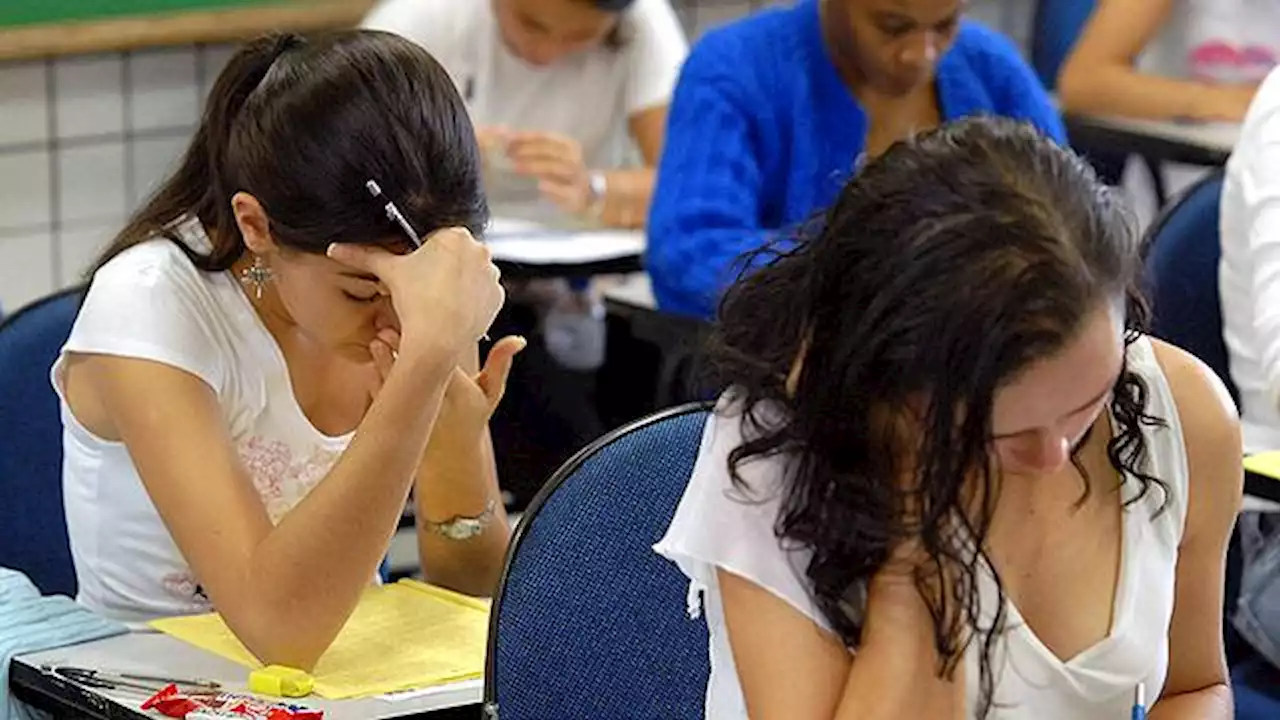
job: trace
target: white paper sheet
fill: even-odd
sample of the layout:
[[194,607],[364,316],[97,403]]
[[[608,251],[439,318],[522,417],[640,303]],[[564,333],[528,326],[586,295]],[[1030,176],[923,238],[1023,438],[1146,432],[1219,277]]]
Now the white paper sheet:
[[550,265],[577,265],[641,256],[646,248],[644,231],[588,229],[580,230],[551,227],[528,221],[506,218],[494,218],[485,234],[486,244],[490,247],[496,260],[516,263]]

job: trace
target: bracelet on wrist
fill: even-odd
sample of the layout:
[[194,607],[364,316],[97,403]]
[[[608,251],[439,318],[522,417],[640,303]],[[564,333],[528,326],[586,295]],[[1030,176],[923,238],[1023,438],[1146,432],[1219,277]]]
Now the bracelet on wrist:
[[608,189],[607,175],[602,171],[591,171],[588,178],[589,184],[589,199],[585,214],[594,219],[600,219],[603,215]]
[[422,524],[425,530],[450,540],[461,541],[469,540],[483,533],[492,524],[496,515],[497,501],[491,498],[482,513],[476,516],[456,516],[444,522],[434,522],[423,519]]

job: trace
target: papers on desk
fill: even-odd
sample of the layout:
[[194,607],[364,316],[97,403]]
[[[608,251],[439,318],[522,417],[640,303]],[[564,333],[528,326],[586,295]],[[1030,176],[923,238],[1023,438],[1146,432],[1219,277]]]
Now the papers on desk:
[[1273,451],[1246,456],[1243,465],[1246,470],[1254,473],[1275,479],[1280,480],[1280,451]]
[[582,265],[640,256],[646,247],[644,231],[552,227],[522,220],[495,218],[485,233],[485,241],[498,261],[536,265]]
[[[326,699],[343,699],[388,694],[480,678],[483,674],[490,604],[408,579],[396,584],[368,589],[346,625],[314,670],[315,693]],[[251,669],[261,667],[216,614],[158,620],[152,624],[160,631]]]
[[[1243,463],[1245,470],[1270,479],[1275,481],[1280,481],[1280,451],[1273,451],[1246,456]],[[1274,497],[1274,493],[1265,493],[1260,497],[1256,497],[1250,494],[1250,486],[1247,479],[1246,484],[1246,492],[1242,507],[1243,511],[1260,512],[1275,512],[1280,511],[1280,504],[1268,499]]]

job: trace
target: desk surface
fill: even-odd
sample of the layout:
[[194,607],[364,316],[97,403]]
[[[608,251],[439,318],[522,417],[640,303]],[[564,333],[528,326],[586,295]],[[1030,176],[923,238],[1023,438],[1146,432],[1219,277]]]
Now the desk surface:
[[[84,667],[108,671],[207,679],[219,682],[229,691],[244,692],[248,671],[238,665],[162,634],[151,632],[141,632],[55,650],[18,656],[13,663],[37,669],[43,665]],[[453,684],[392,700],[378,698],[338,701],[308,698],[300,703],[325,711],[325,720],[362,720],[401,717],[482,703],[482,681],[476,680]],[[82,688],[86,692],[136,711],[145,698],[133,693]],[[50,686],[58,684],[58,680],[49,677]]]
[[1115,129],[1193,145],[1209,150],[1230,154],[1239,139],[1241,127],[1239,123],[1201,123],[1145,120],[1124,118],[1087,116],[1073,116],[1080,120]]
[[513,278],[538,277],[585,277],[639,272],[641,268],[646,240],[644,231],[564,226],[517,219],[498,215],[483,235],[496,261],[507,276]]
[[1068,114],[1066,120],[1073,144],[1081,144],[1093,147],[1101,145],[1112,146],[1116,149],[1143,154],[1158,159],[1201,165],[1219,165],[1225,162],[1239,140],[1240,125],[1236,123],[1198,123],[1174,121],[1159,121],[1112,117]]
[[657,311],[657,303],[653,293],[651,279],[647,273],[636,273],[626,277],[621,281],[605,288],[603,295],[607,302],[631,309]]

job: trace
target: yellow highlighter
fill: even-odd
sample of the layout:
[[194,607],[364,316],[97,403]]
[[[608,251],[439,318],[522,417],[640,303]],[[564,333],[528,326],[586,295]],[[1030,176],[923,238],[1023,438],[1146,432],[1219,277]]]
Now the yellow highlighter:
[[248,685],[250,692],[278,697],[297,698],[304,697],[311,694],[314,688],[314,678],[304,671],[280,665],[272,665],[250,672]]

